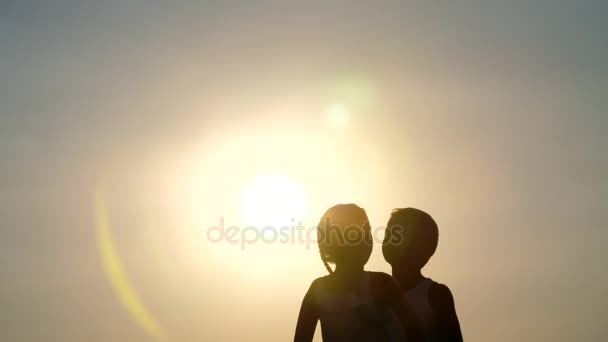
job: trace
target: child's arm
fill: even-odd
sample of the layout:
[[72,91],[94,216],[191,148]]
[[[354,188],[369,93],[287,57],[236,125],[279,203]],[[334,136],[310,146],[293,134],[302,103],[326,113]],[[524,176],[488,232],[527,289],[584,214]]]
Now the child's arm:
[[316,286],[316,280],[311,285],[303,300],[299,314],[295,333],[294,342],[311,342],[313,339],[319,316],[318,315],[318,308],[314,301],[314,289]]
[[436,283],[429,289],[429,301],[433,309],[433,311],[436,315],[440,330],[446,341],[463,341],[463,339],[455,307],[454,299],[451,292],[447,286],[442,284]]

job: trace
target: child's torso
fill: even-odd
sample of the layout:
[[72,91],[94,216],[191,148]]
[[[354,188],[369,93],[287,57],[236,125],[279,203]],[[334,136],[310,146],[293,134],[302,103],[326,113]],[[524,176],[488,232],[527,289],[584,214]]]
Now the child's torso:
[[413,288],[405,292],[405,296],[408,303],[416,315],[417,317],[426,341],[438,341],[439,337],[436,328],[436,318],[429,300],[429,295],[430,289],[435,283],[431,278],[426,278]]
[[356,285],[349,291],[332,291],[329,285],[329,277],[323,278],[316,290],[315,296],[319,311],[322,333],[324,342],[351,341],[397,341],[403,339],[403,331],[399,322],[387,305],[380,305],[374,300],[371,288],[371,279],[374,273],[365,272]]

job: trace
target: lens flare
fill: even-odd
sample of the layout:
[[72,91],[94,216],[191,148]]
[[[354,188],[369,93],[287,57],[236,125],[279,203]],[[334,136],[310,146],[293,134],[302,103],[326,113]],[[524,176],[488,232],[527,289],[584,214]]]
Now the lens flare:
[[170,339],[155,319],[146,309],[142,303],[138,295],[130,283],[126,272],[119,257],[113,241],[110,229],[110,224],[105,195],[102,188],[98,186],[95,196],[96,228],[96,236],[98,249],[105,274],[112,288],[124,307],[144,331],[157,340],[162,341],[169,341]]
[[347,125],[350,119],[350,111],[344,104],[340,103],[335,103],[331,105],[326,109],[327,120],[332,127],[343,127]]

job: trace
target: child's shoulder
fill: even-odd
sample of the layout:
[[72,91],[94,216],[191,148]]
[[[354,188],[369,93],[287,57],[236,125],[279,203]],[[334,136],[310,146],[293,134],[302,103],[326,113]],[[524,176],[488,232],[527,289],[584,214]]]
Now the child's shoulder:
[[365,272],[368,274],[370,281],[370,286],[371,292],[374,297],[387,300],[391,300],[401,295],[401,291],[394,279],[391,275],[381,272]]
[[311,282],[310,288],[316,287],[323,283],[327,282],[327,279],[328,281],[330,275],[324,275],[326,276],[322,276],[315,279]]
[[450,307],[454,307],[454,299],[451,291],[449,287],[445,284],[434,281],[429,288],[428,293],[428,299],[431,305],[436,308]]
[[446,285],[442,283],[435,281],[433,281],[429,288],[429,296],[443,297],[446,296],[452,296],[450,288]]
[[[367,278],[367,283],[368,282],[372,289],[389,289],[398,288],[398,286],[394,279],[391,275],[381,272],[365,271],[364,274]],[[310,288],[312,291],[320,286],[330,286],[334,285],[335,280],[332,276],[331,274],[320,277],[312,281]]]
[[372,283],[383,284],[389,286],[393,284],[396,284],[393,277],[392,276],[388,274],[383,272],[365,271],[365,272],[369,277],[369,278]]

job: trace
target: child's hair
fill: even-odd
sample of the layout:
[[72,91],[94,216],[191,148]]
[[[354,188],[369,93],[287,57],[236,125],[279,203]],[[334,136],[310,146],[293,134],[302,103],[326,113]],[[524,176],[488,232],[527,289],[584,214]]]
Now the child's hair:
[[322,217],[317,228],[317,239],[321,258],[325,266],[329,273],[334,273],[328,263],[342,263],[359,264],[364,265],[368,260],[371,254],[372,248],[372,242],[371,229],[367,215],[364,209],[354,204],[338,204],[328,209]]
[[[412,208],[399,208],[393,210],[387,225],[385,236],[383,243],[383,254],[385,259],[389,264],[394,265],[400,261],[402,261],[402,257],[406,250],[410,250],[409,258],[413,258],[416,260],[408,260],[408,263],[414,263],[421,268],[427,263],[431,256],[435,253],[438,243],[438,226],[431,216],[427,213],[418,209]],[[413,239],[415,239],[415,244],[411,245]]]

